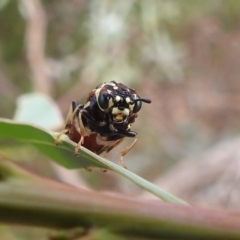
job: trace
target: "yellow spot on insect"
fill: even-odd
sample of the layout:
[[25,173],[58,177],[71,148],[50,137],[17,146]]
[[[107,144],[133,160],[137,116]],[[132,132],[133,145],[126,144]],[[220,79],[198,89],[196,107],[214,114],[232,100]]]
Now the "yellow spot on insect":
[[124,118],[123,114],[121,113],[117,114],[114,118],[114,120],[118,121],[122,121]]

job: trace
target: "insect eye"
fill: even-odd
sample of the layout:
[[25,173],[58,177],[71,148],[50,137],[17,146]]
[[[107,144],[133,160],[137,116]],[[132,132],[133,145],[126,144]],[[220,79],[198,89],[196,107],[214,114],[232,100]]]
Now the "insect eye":
[[108,108],[109,104],[109,100],[110,98],[109,96],[105,96],[107,95],[103,93],[99,95],[98,98],[98,104],[100,108],[104,110]]
[[135,101],[135,105],[133,110],[133,114],[134,113],[138,112],[141,108],[142,106],[142,101]]

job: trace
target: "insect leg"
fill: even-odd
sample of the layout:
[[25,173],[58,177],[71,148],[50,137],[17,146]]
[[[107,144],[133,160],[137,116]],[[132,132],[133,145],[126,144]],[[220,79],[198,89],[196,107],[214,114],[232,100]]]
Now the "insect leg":
[[72,101],[72,103],[69,109],[65,122],[65,126],[63,130],[56,136],[55,143],[57,145],[59,145],[61,136],[65,134],[69,133],[69,131],[71,128],[71,127],[73,120],[75,113],[76,115],[77,110],[79,110],[78,106],[80,106],[77,101]]
[[[103,158],[107,159],[107,155],[108,153],[109,152],[105,151],[103,153]],[[107,169],[101,169],[101,171],[105,173],[106,171],[107,173]]]
[[84,142],[84,137],[82,134],[79,142],[78,142],[75,148],[74,154],[77,156],[79,155],[79,150]]
[[59,145],[61,136],[68,133],[69,131],[69,129],[64,129],[56,136],[55,143],[57,145]]
[[84,137],[88,135],[89,135],[86,131],[84,125],[82,121],[82,110],[80,110],[78,118],[76,119],[78,123],[80,135],[81,136],[80,139],[75,148],[75,155],[78,156],[79,154],[79,152],[78,152],[81,147],[81,146],[84,142]]
[[129,146],[121,152],[120,160],[120,164],[125,168],[127,169],[126,165],[124,163],[123,157],[130,151],[135,144],[137,140],[137,139],[136,137],[130,146]]

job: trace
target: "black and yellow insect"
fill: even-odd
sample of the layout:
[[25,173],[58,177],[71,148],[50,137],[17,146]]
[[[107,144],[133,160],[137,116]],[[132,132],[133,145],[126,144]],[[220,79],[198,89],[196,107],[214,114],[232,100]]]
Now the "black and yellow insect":
[[120,162],[123,167],[127,167],[124,164],[123,158],[132,147],[133,147],[137,140],[137,133],[131,130],[131,125],[137,117],[137,112],[142,108],[142,102],[151,103],[152,100],[141,98],[137,95],[134,89],[129,88],[121,83],[117,83],[114,81],[99,84],[95,89],[93,89],[90,93],[85,104],[80,104],[76,101],[72,102],[66,121],[65,129],[56,137],[56,144],[58,144],[62,134],[67,134],[71,140],[77,143],[75,150],[75,154],[78,155],[78,149],[82,146],[97,154],[107,153],[119,144],[126,137],[130,137],[134,139],[131,145],[121,152]]

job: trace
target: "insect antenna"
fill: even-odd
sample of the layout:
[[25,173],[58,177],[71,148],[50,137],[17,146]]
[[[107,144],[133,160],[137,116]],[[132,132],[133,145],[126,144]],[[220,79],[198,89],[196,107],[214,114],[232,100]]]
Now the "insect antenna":
[[139,99],[135,99],[134,102],[140,101],[143,102],[150,104],[151,102],[151,100],[150,99],[138,98]]

